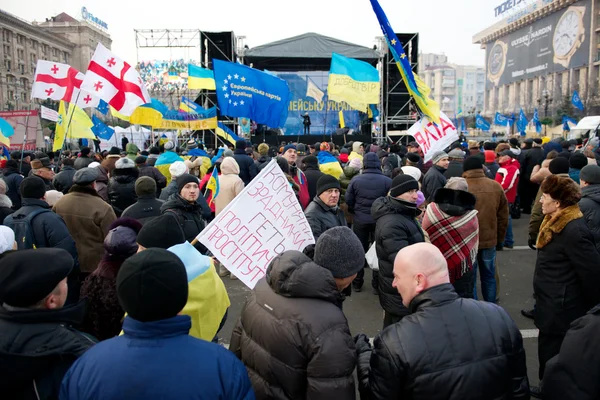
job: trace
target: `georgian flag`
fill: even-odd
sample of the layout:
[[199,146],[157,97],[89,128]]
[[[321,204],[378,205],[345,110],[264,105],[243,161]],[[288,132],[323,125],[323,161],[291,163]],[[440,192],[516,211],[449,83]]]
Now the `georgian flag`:
[[35,73],[34,80],[32,87],[31,98],[50,99],[58,101],[63,100],[69,102],[74,102],[78,93],[79,88],[81,84],[81,73],[69,65],[43,60],[38,60]]
[[109,104],[120,113],[129,117],[137,107],[146,103],[150,103],[151,99],[139,74],[133,67],[115,55],[99,43],[88,67],[88,70],[81,86],[82,90],[97,96]]

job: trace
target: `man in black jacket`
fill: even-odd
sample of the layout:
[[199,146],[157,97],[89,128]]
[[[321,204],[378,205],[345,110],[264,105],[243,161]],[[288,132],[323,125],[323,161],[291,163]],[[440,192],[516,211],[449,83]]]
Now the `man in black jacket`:
[[531,148],[523,152],[520,174],[521,178],[519,182],[518,192],[520,200],[520,206],[522,209],[524,214],[531,214],[531,210],[533,205],[534,200],[539,189],[539,185],[530,181],[532,172],[535,166],[541,163],[544,159],[544,151],[542,148],[542,142],[540,138],[536,138],[531,142],[527,142],[531,139],[526,139],[526,143],[531,144]]
[[580,171],[580,183],[582,195],[579,205],[587,225],[594,237],[595,245],[600,253],[600,166],[596,165],[587,165]]
[[165,201],[156,198],[156,182],[151,177],[145,176],[140,176],[135,183],[135,190],[137,197],[137,202],[125,209],[121,216],[135,219],[139,221],[142,225],[150,219],[162,215],[160,210]]
[[447,153],[440,151],[434,154],[431,160],[433,164],[431,168],[427,172],[423,178],[422,187],[422,191],[427,201],[432,203],[436,190],[445,186],[447,180],[444,174],[447,170],[449,165],[449,159]]
[[154,197],[159,197],[162,189],[166,187],[166,177],[155,167],[147,164],[147,158],[144,156],[139,156],[134,160],[136,165],[139,170],[139,177],[146,176],[152,178],[155,182],[157,187],[156,196]]
[[81,148],[80,155],[74,162],[74,168],[77,170],[88,167],[94,160],[94,159],[90,157],[91,150],[90,148],[86,146]]
[[64,158],[61,163],[62,167],[61,171],[54,177],[53,182],[54,188],[62,193],[66,195],[73,184],[73,178],[76,171],[74,167],[74,160],[70,158]]
[[0,271],[0,358],[0,391],[5,399],[55,399],[59,397],[59,391],[62,378],[73,362],[95,343],[93,339],[75,330],[72,326],[82,323],[85,311],[85,303],[81,302],[71,306],[64,307],[68,292],[67,279],[73,267],[73,259],[64,249],[43,248],[10,252],[2,257],[2,267]]
[[502,308],[493,304],[460,298],[449,281],[447,262],[439,249],[429,243],[419,243],[405,248],[398,253],[394,262],[394,288],[398,290],[411,315],[384,330],[374,341],[374,350],[370,349],[368,338],[364,335],[357,336],[357,351],[359,355],[358,373],[362,398],[379,399],[444,399],[448,400],[489,399],[529,399],[529,387],[521,333],[512,319]]
[[343,212],[338,206],[340,194],[340,182],[332,176],[326,174],[319,179],[317,186],[317,195],[305,210],[305,215],[316,241],[320,235],[329,229],[338,226],[348,226]]
[[245,150],[247,144],[245,140],[241,139],[236,142],[236,148],[233,157],[236,161],[240,169],[239,177],[241,178],[246,187],[251,181],[258,173],[257,167],[254,161],[251,157],[246,154]]
[[14,223],[25,218],[32,213],[38,213],[31,221],[31,228],[33,232],[33,236],[35,248],[60,248],[65,250],[71,255],[74,265],[68,279],[69,289],[69,296],[67,300],[67,304],[75,304],[79,299],[79,282],[78,278],[80,270],[79,265],[78,255],[75,243],[64,221],[61,216],[51,211],[51,208],[45,200],[46,190],[43,182],[39,177],[31,176],[23,180],[20,188],[22,200],[22,207],[9,216],[5,218],[4,225],[14,228]]
[[312,156],[306,156],[303,158],[301,170],[303,171],[307,181],[308,185],[309,198],[314,199],[317,195],[317,185],[318,181],[324,174],[319,167],[319,163],[317,157],[310,155]]
[[55,176],[55,173],[52,168],[52,165],[49,158],[45,153],[41,153],[39,158],[37,158],[31,161],[31,168],[32,168],[30,176],[34,175],[42,179],[44,183],[47,190],[55,190],[52,182]]
[[379,263],[379,300],[384,312],[384,319],[383,324],[384,328],[396,322],[400,321],[402,317],[408,314],[408,309],[402,304],[402,299],[392,285],[393,279],[393,263],[397,253],[402,249],[407,246],[424,241],[424,234],[416,219],[421,213],[416,204],[417,199],[418,183],[414,178],[408,175],[399,175],[392,180],[392,185],[389,196],[378,198],[371,208],[371,214],[376,222],[375,235],[376,250]]
[[24,178],[19,172],[18,162],[14,160],[8,160],[5,167],[3,180],[4,180],[7,186],[7,190],[6,195],[11,199],[13,211],[21,207],[20,185]]

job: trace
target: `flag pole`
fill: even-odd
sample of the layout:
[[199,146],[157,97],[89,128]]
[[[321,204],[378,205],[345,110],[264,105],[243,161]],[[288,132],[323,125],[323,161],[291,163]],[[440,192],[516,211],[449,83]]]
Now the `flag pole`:
[[19,169],[19,174],[23,173],[22,172],[23,157],[24,153],[24,148],[27,143],[28,123],[29,119],[29,115],[31,111],[31,103],[29,103],[28,108],[28,112],[26,116],[25,127],[24,137],[22,147],[20,160]]

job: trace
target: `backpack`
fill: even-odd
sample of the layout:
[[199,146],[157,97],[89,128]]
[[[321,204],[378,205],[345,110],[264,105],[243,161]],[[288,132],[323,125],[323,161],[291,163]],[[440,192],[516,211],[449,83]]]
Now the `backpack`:
[[10,227],[15,234],[15,241],[17,242],[18,250],[31,249],[37,249],[36,242],[32,225],[33,219],[39,214],[52,211],[48,209],[38,209],[25,216],[15,218],[13,213],[4,219],[4,225]]

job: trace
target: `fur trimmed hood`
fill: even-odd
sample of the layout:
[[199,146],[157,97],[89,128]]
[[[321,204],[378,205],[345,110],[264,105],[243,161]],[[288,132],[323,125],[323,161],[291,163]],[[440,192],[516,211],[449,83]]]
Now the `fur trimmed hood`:
[[583,215],[578,204],[576,204],[565,208],[553,216],[546,215],[541,225],[536,245],[538,249],[542,248],[552,241],[553,235],[561,232],[567,224],[576,219],[583,218]]

